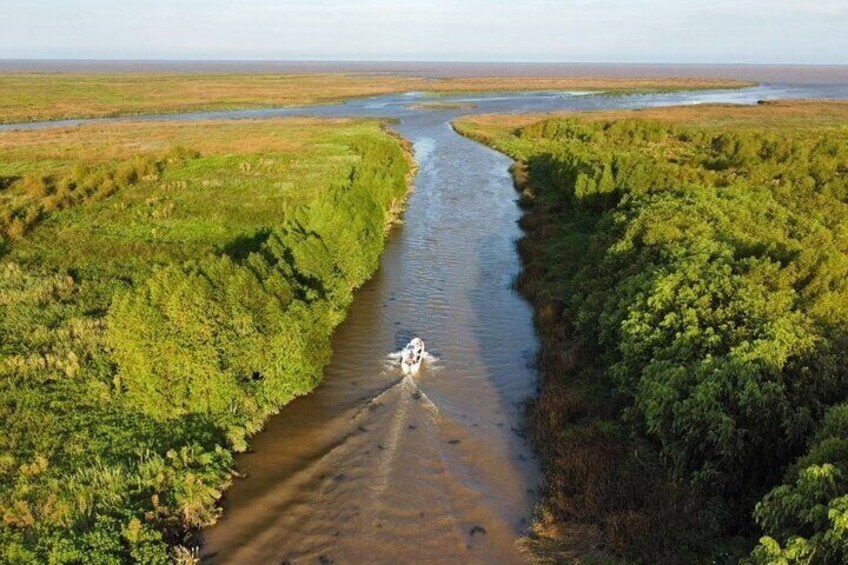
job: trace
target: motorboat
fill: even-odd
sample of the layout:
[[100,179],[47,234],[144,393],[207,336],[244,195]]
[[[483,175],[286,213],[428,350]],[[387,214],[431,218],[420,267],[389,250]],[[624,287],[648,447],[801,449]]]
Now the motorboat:
[[401,367],[404,374],[413,375],[419,371],[423,360],[425,346],[423,340],[416,337],[411,340],[404,348],[401,352]]

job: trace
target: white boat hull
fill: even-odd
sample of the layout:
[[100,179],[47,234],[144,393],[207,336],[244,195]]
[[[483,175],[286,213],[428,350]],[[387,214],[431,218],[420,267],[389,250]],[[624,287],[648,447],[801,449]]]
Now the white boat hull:
[[424,357],[424,343],[420,338],[415,338],[401,351],[401,367],[404,374],[409,375],[414,375],[419,371]]

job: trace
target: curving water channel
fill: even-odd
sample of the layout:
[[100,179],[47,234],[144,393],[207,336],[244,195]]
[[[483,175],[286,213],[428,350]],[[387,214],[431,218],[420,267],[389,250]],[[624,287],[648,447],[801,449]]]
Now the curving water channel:
[[[321,560],[342,563],[385,562],[520,561],[512,543],[528,519],[537,472],[531,451],[519,434],[524,400],[535,390],[531,362],[536,345],[529,306],[510,289],[519,267],[514,248],[519,213],[513,202],[507,158],[455,134],[446,121],[423,116],[400,125],[398,131],[412,140],[420,168],[403,226],[392,234],[377,275],[359,291],[348,318],[333,339],[333,359],[322,386],[312,395],[294,401],[252,443],[253,452],[239,459],[239,470],[249,476],[227,492],[222,521],[206,534],[205,553],[227,563],[314,562]],[[413,335],[422,336],[434,357],[417,376],[404,378],[386,355],[401,348]]]
[[[454,111],[411,110],[408,106],[424,95],[389,96],[309,109],[277,109],[143,117],[149,119],[259,118],[283,115],[363,115],[398,118],[395,130],[413,143],[419,170],[403,224],[392,232],[378,273],[357,293],[352,310],[333,338],[333,359],[318,390],[289,404],[252,440],[252,451],[238,457],[238,470],[242,475],[225,495],[221,521],[204,534],[203,560],[216,563],[515,563],[524,561],[514,543],[531,521],[538,476],[537,462],[521,431],[525,402],[536,391],[532,362],[536,346],[530,308],[511,286],[521,267],[515,248],[520,214],[508,171],[509,159],[453,132],[450,121],[468,112],[539,112],[570,109],[631,108],[686,103],[721,102],[753,103],[762,98],[848,98],[847,86],[765,85],[745,90],[624,96],[535,93],[449,98],[477,103],[476,110]],[[422,337],[435,358],[415,378],[404,378],[386,357],[414,335]],[[51,127],[86,122],[73,121],[0,127]]]

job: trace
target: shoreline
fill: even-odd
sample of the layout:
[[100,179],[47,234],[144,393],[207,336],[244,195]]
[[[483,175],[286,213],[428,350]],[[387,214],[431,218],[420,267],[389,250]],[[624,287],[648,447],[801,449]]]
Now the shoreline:
[[572,91],[598,91],[623,94],[722,89],[738,89],[757,85],[751,81],[685,78],[642,78],[630,79],[586,77],[494,77],[428,78],[391,75],[343,74],[240,74],[38,73],[0,72],[0,124],[27,124],[68,120],[166,115],[184,113],[249,110],[318,106],[383,95],[395,95],[410,92],[422,92],[436,99],[446,96],[507,92]]

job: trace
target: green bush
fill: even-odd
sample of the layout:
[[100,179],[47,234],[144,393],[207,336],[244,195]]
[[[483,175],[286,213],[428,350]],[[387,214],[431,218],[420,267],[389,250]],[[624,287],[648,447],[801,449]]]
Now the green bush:
[[[238,163],[265,160],[267,155],[207,156],[179,148],[159,157],[136,157],[115,162],[72,166],[49,177],[47,190],[20,191],[21,197],[57,198],[51,219],[8,243],[0,264],[0,535],[0,563],[166,563],[219,515],[215,504],[231,477],[234,452],[246,449],[247,438],[288,401],[313,389],[329,359],[331,333],[344,316],[355,291],[377,268],[387,226],[406,194],[410,165],[403,145],[373,122],[348,126],[327,126],[324,141],[300,155],[274,154],[282,165],[244,172]],[[19,221],[19,208],[0,207],[3,217]],[[298,182],[297,190],[285,191],[290,178]]]
[[[528,283],[535,295],[563,305],[573,331],[598,347],[596,380],[602,390],[611,390],[632,435],[652,441],[673,476],[686,481],[697,493],[724,501],[723,530],[729,534],[754,530],[752,515],[767,536],[753,553],[755,560],[845,562],[848,491],[844,428],[833,423],[835,417],[845,421],[843,408],[830,408],[848,400],[848,174],[848,147],[837,130],[791,130],[780,136],[754,127],[718,130],[637,120],[598,121],[552,119],[522,128],[512,136],[494,139],[496,147],[525,160],[537,189],[536,203],[542,223],[531,260],[542,275]],[[771,489],[756,509],[753,504]],[[807,457],[792,465],[807,450]]]
[[848,561],[848,404],[840,404],[833,407],[827,412],[807,453],[792,465],[787,473],[783,484],[770,491],[755,508],[754,516],[765,534],[752,554],[751,563],[793,562],[842,563]]

